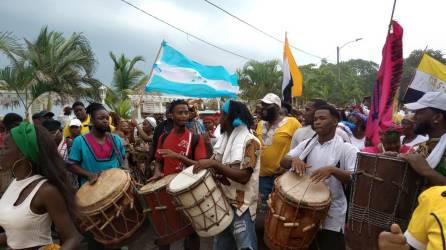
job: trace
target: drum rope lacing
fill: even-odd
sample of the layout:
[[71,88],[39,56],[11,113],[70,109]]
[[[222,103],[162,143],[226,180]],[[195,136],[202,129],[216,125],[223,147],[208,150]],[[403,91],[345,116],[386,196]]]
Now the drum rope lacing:
[[[194,205],[198,206],[200,210],[201,214],[194,216],[190,213],[188,208],[183,208],[183,210],[193,225],[194,229],[203,231],[207,231],[215,225],[219,225],[222,220],[229,214],[229,209],[233,209],[229,205],[224,198],[223,192],[221,192],[222,198],[216,201],[213,193],[217,190],[221,190],[218,188],[210,188],[206,182],[206,178],[204,178],[203,184],[209,192],[204,196],[211,197],[214,205],[213,207],[216,218],[209,217],[206,213],[208,210],[204,211],[200,204],[207,199],[198,199],[192,191],[192,197],[194,200]],[[203,177],[197,177],[196,174],[191,174],[184,171],[180,173],[192,178],[197,181]],[[203,216],[203,228],[198,224],[195,220],[191,219],[201,215]],[[219,219],[217,209],[225,211],[223,216]],[[177,205],[181,207],[181,203],[178,197],[173,197]],[[220,206],[219,201],[224,200],[224,207]],[[212,222],[208,225],[206,218]],[[211,170],[207,172],[211,175]],[[215,182],[218,187],[219,183]],[[206,173],[204,176],[208,175]]]
[[[359,222],[360,226],[359,233],[362,233],[362,227],[364,223],[367,223],[369,236],[370,234],[372,225],[385,229],[389,228],[392,223],[396,223],[400,224],[403,228],[407,227],[408,223],[408,219],[402,218],[397,218],[396,215],[397,210],[400,204],[401,196],[403,191],[404,183],[406,182],[408,169],[407,165],[404,169],[402,183],[398,184],[394,182],[392,182],[398,189],[397,197],[393,208],[392,213],[385,213],[370,207],[372,195],[374,181],[382,178],[377,178],[377,170],[378,156],[374,156],[374,171],[372,175],[370,174],[364,176],[370,178],[370,185],[368,197],[368,202],[367,207],[362,207],[354,204],[354,197],[356,197],[356,191],[355,187],[352,192],[350,197],[351,202],[349,212],[349,220]],[[412,212],[416,205],[416,199],[412,199],[411,210]],[[418,182],[415,184],[417,185],[416,192],[419,193],[420,186]],[[353,187],[355,185],[358,180],[356,176],[353,180]],[[351,223],[351,230],[354,231],[354,225],[355,224]],[[356,163],[356,166],[358,166],[359,158],[358,156]]]

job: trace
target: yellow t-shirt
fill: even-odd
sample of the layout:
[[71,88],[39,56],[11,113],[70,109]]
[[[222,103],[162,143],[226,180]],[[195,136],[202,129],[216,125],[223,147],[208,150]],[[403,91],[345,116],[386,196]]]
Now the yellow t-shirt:
[[[88,133],[90,130],[89,131],[90,120],[90,116],[88,115],[86,120],[82,122],[81,127],[81,135]],[[70,137],[71,137],[71,134],[69,128],[69,123],[64,129],[63,134],[65,138]],[[115,127],[111,125],[110,124],[110,128],[112,132],[115,131]],[[109,119],[109,120],[111,124],[111,116]]]
[[298,120],[292,117],[285,117],[279,124],[275,130],[271,140],[263,137],[268,133],[264,129],[264,124],[267,124],[262,121],[258,123],[256,133],[262,145],[260,176],[272,176],[276,170],[280,167],[280,162],[285,155],[289,152],[290,148],[291,140],[295,130],[301,127],[301,125]]
[[[418,205],[413,214],[406,232],[405,233],[408,244],[418,250],[424,249],[429,250],[443,250],[442,234],[446,236],[446,186],[439,186],[430,188],[422,193],[418,198]],[[441,230],[442,227],[443,233]]]

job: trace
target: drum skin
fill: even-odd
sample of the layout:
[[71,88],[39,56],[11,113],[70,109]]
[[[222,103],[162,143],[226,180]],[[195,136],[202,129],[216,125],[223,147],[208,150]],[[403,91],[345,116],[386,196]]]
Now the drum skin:
[[404,232],[407,228],[410,217],[417,204],[417,198],[421,190],[423,179],[405,161],[400,158],[374,154],[362,153],[358,153],[355,176],[353,180],[348,213],[348,224],[345,232],[347,245],[353,250],[373,250],[378,249],[377,242],[378,237],[381,232],[389,229],[392,223],[398,223]]
[[274,189],[268,200],[268,211],[265,220],[265,225],[264,240],[269,249],[277,250],[308,249],[316,234],[327,215],[331,201],[328,187],[323,183],[312,183],[309,176],[299,176],[293,172],[289,172],[276,179]]
[[191,223],[197,234],[202,237],[211,237],[220,233],[228,227],[232,223],[233,217],[233,211],[226,198],[218,185],[214,180],[212,174],[208,171],[203,170],[197,174],[192,174],[193,165],[184,170],[179,174],[175,178],[169,185],[167,191],[174,199],[177,205],[182,208],[184,213]]
[[194,232],[193,228],[181,210],[177,210],[171,196],[166,192],[166,188],[169,183],[176,175],[175,174],[164,177],[163,179],[150,183],[141,188],[138,192],[142,197],[145,202],[144,212],[148,217],[151,222],[158,237],[156,241],[157,245],[164,245],[186,237]]
[[141,227],[145,220],[141,205],[136,200],[134,184],[130,177],[129,173],[120,169],[114,168],[102,172],[99,177],[96,183],[92,185],[87,183],[82,186],[76,194],[76,198],[79,206],[80,214],[80,229],[84,232],[90,232],[94,235],[95,240],[109,247],[118,247],[126,243]]

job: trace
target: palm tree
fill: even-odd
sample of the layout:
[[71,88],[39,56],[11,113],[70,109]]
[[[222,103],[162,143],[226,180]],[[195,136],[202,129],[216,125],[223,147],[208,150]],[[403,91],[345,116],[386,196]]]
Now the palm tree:
[[[35,42],[31,42],[25,39],[27,49],[23,56],[35,70],[35,77],[38,82],[43,84],[54,85],[55,93],[63,98],[70,96],[78,99],[82,97],[89,96],[97,100],[99,99],[98,89],[101,84],[99,80],[95,79],[93,75],[96,63],[93,52],[86,37],[80,33],[73,33],[67,40],[61,32],[49,31],[47,27],[43,27]],[[48,110],[50,109],[51,101],[51,91],[48,100]]]
[[113,89],[118,95],[122,99],[127,99],[129,94],[140,88],[146,84],[148,80],[148,76],[144,74],[144,72],[134,67],[136,63],[144,61],[144,58],[141,56],[137,56],[132,59],[126,57],[122,54],[118,59],[113,52],[110,52],[110,56],[114,64],[114,68],[113,79],[112,83]]
[[[37,98],[43,94],[48,93],[48,104],[47,109],[50,111],[54,92],[61,99],[66,99],[67,97],[82,98],[99,99],[98,87],[102,84],[92,76],[94,72],[96,63],[92,50],[86,37],[79,33],[73,33],[67,40],[61,32],[49,31],[47,27],[43,27],[36,40],[32,41],[25,39],[23,45],[11,32],[0,32],[0,51],[10,60],[11,64],[3,70],[0,78],[2,90],[16,91],[19,99],[24,100],[29,97],[31,104]],[[28,106],[29,102],[25,102],[20,101],[21,105]],[[26,82],[16,80],[23,78],[29,79]],[[17,91],[24,91],[19,94]]]
[[128,96],[135,93],[141,93],[150,76],[144,74],[144,72],[136,68],[135,67],[136,63],[144,61],[143,56],[137,56],[131,59],[126,57],[122,54],[118,59],[113,52],[110,52],[110,56],[114,64],[114,71],[113,75],[112,88],[107,91],[107,97],[105,101],[108,106],[121,117],[125,119],[130,118],[132,108],[132,104],[130,101]]
[[241,97],[246,100],[257,100],[261,98],[265,95],[270,92],[281,95],[281,83],[282,73],[279,67],[279,60],[272,60],[263,62],[250,61],[245,64],[242,69],[238,69],[237,72],[239,78],[239,82],[241,93]]

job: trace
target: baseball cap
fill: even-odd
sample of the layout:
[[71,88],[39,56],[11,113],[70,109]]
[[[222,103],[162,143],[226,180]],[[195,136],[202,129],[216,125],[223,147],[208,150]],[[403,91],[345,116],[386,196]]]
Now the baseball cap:
[[446,111],[446,95],[445,93],[437,92],[426,92],[418,101],[411,103],[405,104],[405,107],[410,110],[417,110],[430,107],[431,108],[436,108],[441,110]]
[[275,104],[279,107],[281,107],[281,101],[279,97],[275,94],[271,93],[267,93],[263,99],[261,99],[261,102],[268,104]]
[[82,124],[80,120],[78,119],[72,119],[69,124],[69,127],[74,126],[80,127]]

